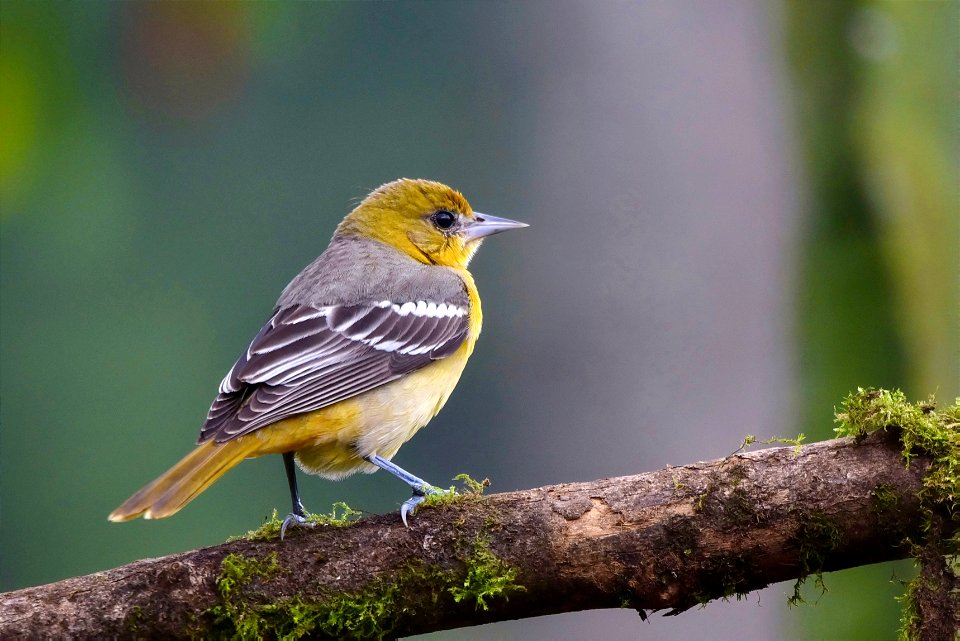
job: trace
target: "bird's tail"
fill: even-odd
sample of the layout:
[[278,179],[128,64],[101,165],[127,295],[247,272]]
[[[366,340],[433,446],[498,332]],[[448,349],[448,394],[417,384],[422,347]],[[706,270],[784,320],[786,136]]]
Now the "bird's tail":
[[198,446],[164,474],[134,494],[108,516],[108,520],[117,522],[130,520],[142,516],[146,519],[157,519],[173,515],[208,487],[226,472],[245,458],[259,454],[260,439],[247,436],[219,444],[209,441]]

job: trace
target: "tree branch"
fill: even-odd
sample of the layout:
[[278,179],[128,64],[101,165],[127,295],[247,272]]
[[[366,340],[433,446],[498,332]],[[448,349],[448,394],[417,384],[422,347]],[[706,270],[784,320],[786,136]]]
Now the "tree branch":
[[329,526],[297,530],[283,541],[239,541],[156,559],[141,560],[116,569],[0,595],[0,638],[78,637],[171,638],[233,634],[393,637],[516,618],[587,609],[627,607],[640,611],[670,609],[674,614],[712,599],[743,594],[783,580],[910,556],[905,537],[923,541],[923,516],[917,496],[929,461],[917,456],[906,468],[896,436],[878,431],[856,444],[848,438],[795,447],[774,448],[628,477],[568,484],[494,495],[421,510],[405,529],[396,514],[364,518],[348,527]]

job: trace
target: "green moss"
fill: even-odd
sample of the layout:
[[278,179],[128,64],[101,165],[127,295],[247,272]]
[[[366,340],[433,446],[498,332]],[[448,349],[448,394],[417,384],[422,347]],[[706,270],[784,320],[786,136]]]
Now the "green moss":
[[694,513],[699,514],[704,513],[708,507],[708,502],[714,494],[719,489],[721,481],[718,473],[714,472],[709,476],[709,480],[702,492],[699,492],[693,502],[692,507]]
[[264,614],[272,623],[271,627],[280,639],[298,639],[311,633],[318,632],[333,638],[382,639],[388,636],[393,630],[398,600],[405,577],[396,584],[377,584],[357,594],[341,594],[332,596],[320,604],[307,603],[298,598],[292,601],[270,606],[264,609]]
[[315,631],[337,638],[383,639],[390,631],[389,621],[399,590],[409,580],[411,572],[402,573],[396,585],[386,585],[376,581],[364,591],[354,594],[333,594],[320,603],[309,603],[298,597],[280,599],[272,603],[256,605],[256,595],[251,588],[252,581],[268,579],[279,571],[276,552],[262,560],[231,554],[221,561],[221,572],[216,582],[221,602],[206,612],[212,619],[212,625],[197,636],[246,640],[254,640],[269,637],[285,640],[298,639]]
[[470,555],[463,560],[464,566],[462,571],[442,569],[418,563],[409,566],[401,572],[394,583],[376,582],[359,594],[340,594],[314,607],[321,615],[316,617],[317,629],[327,635],[339,638],[382,638],[391,632],[398,614],[414,614],[402,605],[404,593],[431,591],[434,605],[439,602],[444,592],[450,594],[456,603],[471,603],[478,609],[488,610],[491,600],[508,597],[511,592],[525,590],[516,581],[517,570],[506,563],[492,551],[486,538],[478,535]]
[[[960,548],[960,534],[955,534],[950,539],[940,540],[936,514],[944,514],[955,523],[960,520],[960,417],[960,397],[953,405],[938,411],[932,395],[926,402],[909,403],[901,390],[867,389],[859,388],[844,399],[840,412],[836,412],[837,435],[852,437],[858,441],[877,430],[891,431],[897,434],[902,446],[902,455],[908,467],[917,456],[927,457],[932,464],[923,479],[919,495],[924,522],[922,527],[932,538],[927,542],[938,556],[946,551],[948,568],[957,562],[956,554]],[[905,593],[898,598],[902,605],[900,640],[917,638],[921,620],[916,603],[916,595],[922,588],[923,578],[919,576],[906,584]],[[892,488],[880,485],[873,492],[874,510],[878,513],[895,508],[898,498]],[[915,547],[915,555],[919,555],[924,548]]]
[[937,411],[932,395],[926,402],[909,403],[901,390],[866,389],[858,388],[857,392],[849,394],[843,401],[841,411],[836,412],[837,434],[862,440],[870,431],[896,429],[902,445],[902,454],[908,466],[917,455],[930,458],[931,466],[923,480],[923,486],[919,494],[922,506],[929,518],[934,509],[944,508],[952,520],[960,520],[960,398],[950,407]]
[[792,445],[794,449],[794,454],[796,457],[800,453],[802,445],[806,438],[804,433],[799,433],[796,438],[772,437],[764,441],[765,444],[781,444]]
[[144,617],[141,606],[133,606],[124,621],[126,630],[135,635],[140,626],[140,623]]
[[815,585],[822,593],[827,590],[822,576],[823,567],[830,553],[836,549],[841,542],[841,532],[837,525],[823,513],[816,512],[802,518],[794,544],[799,549],[800,574],[794,585],[793,595],[788,599],[788,603],[793,606],[801,604],[804,600],[800,593],[801,587],[812,574],[815,578]]
[[500,520],[497,515],[493,514],[488,514],[484,517],[483,526],[483,530],[492,530],[501,528],[502,524]]
[[[361,512],[353,509],[343,502],[335,502],[332,507],[330,512],[326,514],[317,514],[307,513],[306,518],[309,524],[337,527],[347,527],[359,519]],[[274,510],[269,520],[255,530],[248,531],[245,535],[235,536],[228,538],[228,542],[239,540],[257,541],[262,540],[271,540],[279,538],[283,520],[279,518],[277,510]]]
[[799,454],[802,444],[806,438],[803,433],[799,433],[796,438],[774,437],[761,441],[758,441],[757,437],[753,435],[747,435],[742,441],[738,449],[732,453],[737,454],[749,446],[759,442],[763,444],[781,444],[794,445],[794,454]]
[[750,434],[745,436],[740,445],[730,456],[732,456],[742,451],[749,446],[757,442],[757,436]]
[[248,557],[235,553],[225,556],[221,562],[221,572],[216,581],[218,591],[223,598],[229,600],[235,595],[246,585],[255,579],[269,579],[279,571],[279,566],[276,551],[261,559],[253,557]]
[[896,493],[893,486],[889,484],[879,484],[871,491],[871,495],[873,510],[878,516],[896,509],[899,502],[899,497]]
[[315,603],[306,601],[300,597],[284,599],[255,608],[253,612],[258,619],[257,631],[261,634],[283,640],[295,640],[310,635],[320,635],[341,639],[386,639],[394,629],[397,615],[405,611],[400,604],[402,592],[420,583],[425,575],[423,569],[411,567],[400,574],[395,584],[376,581],[360,592],[330,594],[324,600]]
[[[447,570],[417,562],[406,567],[390,582],[376,579],[360,592],[328,594],[317,602],[309,602],[300,597],[285,598],[257,606],[252,581],[267,580],[278,571],[275,554],[261,560],[231,554],[224,558],[216,585],[222,602],[206,612],[213,618],[212,637],[247,640],[265,637],[290,640],[316,634],[343,639],[381,639],[391,636],[400,617],[414,615],[404,595],[430,593],[435,607],[443,598],[474,604],[475,608],[487,610],[492,600],[506,597],[512,592],[526,589],[515,582],[517,570],[495,555],[482,535],[476,539],[469,554],[463,557],[463,568]],[[205,635],[210,636],[212,630],[205,630]]]
[[478,496],[482,495],[485,490],[490,487],[491,483],[489,479],[485,477],[481,482],[474,479],[467,474],[459,474],[452,479],[461,482],[467,495],[471,495]]
[[708,489],[702,493],[697,496],[693,503],[693,511],[698,514],[702,513],[706,507],[706,503],[713,489],[712,487],[708,487]]
[[398,614],[414,614],[403,605],[403,594],[431,591],[434,606],[440,601],[443,592],[450,594],[456,603],[471,603],[478,609],[488,610],[491,600],[508,597],[511,592],[525,590],[516,581],[517,570],[507,564],[492,552],[486,539],[480,536],[475,541],[470,555],[464,559],[464,571],[445,570],[418,563],[409,566],[399,573],[396,581],[391,583],[377,581],[360,593],[335,595],[319,604],[314,605],[298,602],[292,613],[300,618],[300,625],[291,631],[289,638],[297,638],[314,629],[326,635],[337,638],[382,639],[392,633]]
[[848,394],[842,403],[841,411],[835,413],[835,420],[838,424],[834,431],[840,436],[850,436],[861,439],[871,432],[892,427],[902,427],[913,428],[919,422],[928,421],[926,416],[931,406],[927,404],[912,404],[907,401],[903,392],[899,390],[888,391],[884,389],[858,388],[857,392]]
[[423,503],[418,507],[434,507],[461,503],[478,499],[490,485],[489,479],[485,479],[478,481],[466,474],[458,474],[453,480],[461,482],[462,488],[460,492],[455,486],[451,486],[446,490],[442,490],[427,495]]
[[246,604],[244,596],[247,587],[257,581],[268,580],[279,572],[279,567],[276,551],[261,559],[235,554],[226,555],[221,562],[221,572],[216,581],[217,590],[220,596],[220,603],[209,610],[209,614],[213,617],[214,630],[232,629],[233,633],[229,636],[243,640],[253,640],[262,638],[262,619],[255,610]]
[[274,509],[270,518],[265,521],[259,528],[249,531],[243,535],[236,535],[228,537],[227,542],[231,542],[239,540],[247,540],[251,541],[266,540],[271,540],[279,537],[280,529],[282,525],[282,521],[278,516],[278,511]]
[[687,493],[690,488],[679,479],[675,472],[674,474],[673,472],[672,477],[673,486],[675,491],[678,495],[683,495]]
[[500,597],[506,598],[510,592],[526,589],[516,583],[517,570],[507,564],[494,554],[489,546],[489,541],[479,535],[475,542],[472,555],[467,561],[467,571],[462,583],[450,586],[447,590],[458,604],[463,601],[474,603],[477,609],[489,610],[488,600]]
[[917,592],[920,587],[921,577],[917,576],[912,580],[905,583],[905,590],[902,595],[895,597],[897,601],[901,603],[901,607],[900,626],[898,636],[898,641],[913,641],[919,638],[919,632],[922,621],[917,606]]

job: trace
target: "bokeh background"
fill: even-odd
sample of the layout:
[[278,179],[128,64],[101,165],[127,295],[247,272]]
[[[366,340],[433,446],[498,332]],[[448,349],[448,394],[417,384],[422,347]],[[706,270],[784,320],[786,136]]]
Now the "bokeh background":
[[[440,485],[461,471],[492,479],[494,491],[631,473],[727,455],[749,434],[829,438],[834,404],[856,386],[902,387],[911,398],[960,394],[958,311],[958,4],[954,2],[739,1],[354,3],[46,3],[2,0],[0,15],[0,591],[19,588],[221,541],[256,525],[288,500],[280,458],[244,462],[172,520],[109,525],[105,514],[189,450],[222,375],[268,314],[283,285],[325,247],[337,221],[371,188],[399,176],[435,178],[461,188],[477,209],[530,222],[531,229],[491,239],[473,263],[488,319],[474,359],[445,411],[399,453],[397,462]],[[787,608],[791,584],[776,585],[745,599],[643,623],[633,611],[601,611],[542,618],[433,635],[443,639],[649,639],[892,638],[897,627],[899,582],[912,565],[898,563],[826,575],[827,593],[808,589],[806,606]],[[407,492],[395,479],[381,474],[334,483],[311,478],[300,481],[307,507],[325,511],[337,499],[369,512],[395,511]]]

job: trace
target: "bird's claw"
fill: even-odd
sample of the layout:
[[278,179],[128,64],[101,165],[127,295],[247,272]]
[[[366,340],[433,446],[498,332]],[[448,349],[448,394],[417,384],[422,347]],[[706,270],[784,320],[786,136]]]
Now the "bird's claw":
[[412,496],[401,505],[400,513],[402,521],[405,527],[409,527],[407,519],[407,514],[413,514],[418,506],[426,499],[425,495],[416,493]]
[[452,491],[428,485],[414,487],[413,495],[402,504],[400,511],[402,521],[405,527],[409,527],[407,519],[408,515],[413,515],[416,511],[419,505],[423,503],[428,495],[448,494]]
[[291,513],[287,515],[282,523],[280,531],[280,540],[284,540],[285,533],[288,527],[295,526],[313,527],[317,524],[307,520],[305,516],[299,514]]

